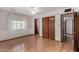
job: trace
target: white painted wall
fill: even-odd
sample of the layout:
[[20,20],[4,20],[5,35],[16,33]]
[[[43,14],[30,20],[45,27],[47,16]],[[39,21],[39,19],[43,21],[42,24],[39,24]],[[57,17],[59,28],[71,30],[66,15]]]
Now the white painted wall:
[[[7,40],[7,39],[11,39],[11,38],[19,37],[19,36],[29,35],[29,34],[33,34],[34,31],[33,31],[33,20],[32,20],[32,17],[26,15],[18,14],[18,13],[13,13],[14,12],[4,11],[4,10],[0,10],[0,41]],[[14,18],[16,17],[16,20],[20,20],[21,17],[24,17],[26,19],[23,21],[28,22],[26,23],[27,26],[26,27],[24,30],[14,30],[14,29],[11,29],[13,27],[13,25],[11,25],[12,24],[12,19],[11,19],[13,16]],[[11,18],[10,17],[11,17]]]
[[[40,31],[39,35],[42,36],[42,17],[51,16],[55,16],[55,40],[60,41],[61,41],[61,14],[64,14],[64,10],[66,9],[62,9],[60,10],[50,11],[50,12],[38,15],[34,16],[34,18],[38,18],[40,26],[39,24],[39,28],[40,30],[39,33]],[[74,11],[78,11],[78,8],[74,8]]]

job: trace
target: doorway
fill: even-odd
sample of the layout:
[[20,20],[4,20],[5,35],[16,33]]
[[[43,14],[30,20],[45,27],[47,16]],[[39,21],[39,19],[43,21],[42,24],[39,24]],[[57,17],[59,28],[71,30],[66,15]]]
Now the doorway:
[[[61,41],[63,41],[67,39],[67,29],[66,29],[67,27],[66,26],[68,26],[68,28],[72,28],[72,36],[73,36],[73,47],[74,49],[73,49],[74,51],[79,51],[79,14],[77,12],[74,12],[75,13],[63,14],[61,15],[61,37],[62,37]],[[70,27],[70,25],[68,25],[68,23],[66,23],[66,20],[64,20],[64,17],[68,15],[72,15],[73,18],[72,20],[72,27]],[[68,33],[70,33],[69,31]],[[71,23],[71,22],[68,22]],[[70,20],[69,20],[70,21]],[[67,24],[67,25],[66,24]]]
[[73,13],[70,13],[66,14],[62,14],[61,17],[61,37],[62,35],[61,39],[62,37],[61,41],[66,41],[68,39],[73,39],[74,41],[74,14]]
[[34,19],[34,20],[35,32],[34,30],[35,34],[35,35],[39,34],[38,29],[38,24],[37,19]]
[[42,20],[42,32],[43,30],[42,34],[43,32],[43,38],[48,38],[54,40],[55,40],[55,16],[51,16],[47,17],[43,17]]

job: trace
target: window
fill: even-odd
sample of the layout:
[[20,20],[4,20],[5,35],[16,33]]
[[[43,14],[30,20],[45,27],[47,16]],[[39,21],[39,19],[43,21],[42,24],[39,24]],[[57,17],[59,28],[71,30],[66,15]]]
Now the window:
[[23,21],[14,21],[14,29],[24,29],[25,27],[25,22]]

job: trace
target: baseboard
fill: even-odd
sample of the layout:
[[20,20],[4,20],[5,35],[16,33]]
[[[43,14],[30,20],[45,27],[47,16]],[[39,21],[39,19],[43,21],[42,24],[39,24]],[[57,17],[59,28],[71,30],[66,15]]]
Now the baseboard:
[[0,42],[2,42],[10,40],[16,39],[24,37],[28,36],[26,37],[31,36],[35,35],[33,34],[28,34],[30,35],[26,35],[15,37],[10,39],[2,40]]

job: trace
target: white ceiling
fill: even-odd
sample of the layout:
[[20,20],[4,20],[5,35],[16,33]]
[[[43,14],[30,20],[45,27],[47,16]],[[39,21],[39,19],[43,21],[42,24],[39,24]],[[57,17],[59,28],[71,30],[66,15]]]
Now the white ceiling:
[[68,8],[66,7],[37,7],[39,11],[40,9],[40,11],[35,14],[32,14],[31,9],[33,7],[0,7],[0,9],[2,9],[10,11],[19,13],[31,16],[39,14],[44,13],[51,11],[58,10],[65,8]]

